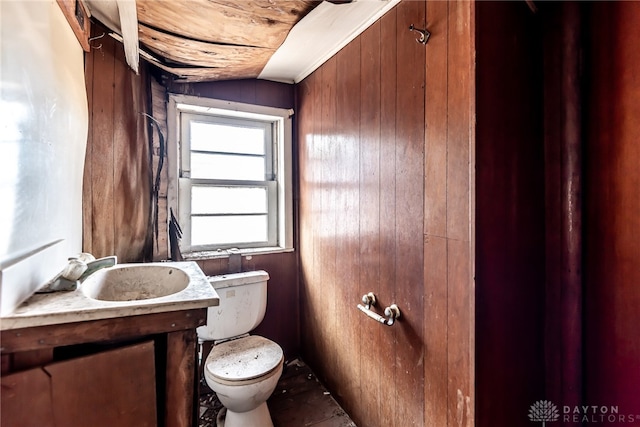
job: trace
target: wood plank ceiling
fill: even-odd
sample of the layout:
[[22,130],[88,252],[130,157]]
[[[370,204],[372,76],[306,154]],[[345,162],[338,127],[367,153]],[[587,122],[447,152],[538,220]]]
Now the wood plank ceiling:
[[189,0],[175,1],[137,0],[138,29],[141,54],[143,58],[175,76],[179,81],[196,81],[253,78],[257,77],[272,55],[284,41],[293,26],[321,2],[308,0],[256,0],[248,1],[226,0]]

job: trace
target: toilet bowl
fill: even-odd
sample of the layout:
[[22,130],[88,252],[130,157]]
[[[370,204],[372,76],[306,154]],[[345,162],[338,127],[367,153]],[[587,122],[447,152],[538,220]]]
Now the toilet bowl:
[[245,337],[219,344],[214,346],[207,359],[205,367],[205,379],[210,388],[216,393],[220,401],[227,410],[224,427],[273,427],[266,401],[273,392],[282,373],[283,365],[283,352],[277,344],[263,337],[250,335]]
[[206,383],[217,395],[220,401],[226,409],[224,427],[273,427],[266,401],[273,392],[282,373],[284,361],[283,352],[279,345],[264,337],[247,334],[263,320],[266,309],[266,289],[268,274],[263,271],[209,277],[210,282],[219,294],[220,306],[208,308],[207,324],[197,329],[199,340],[215,342],[204,364],[204,375]]

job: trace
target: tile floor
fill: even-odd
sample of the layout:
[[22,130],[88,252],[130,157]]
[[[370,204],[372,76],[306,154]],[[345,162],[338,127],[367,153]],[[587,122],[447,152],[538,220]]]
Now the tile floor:
[[[286,364],[281,378],[268,404],[275,427],[357,427],[317,379],[308,366],[299,360],[295,360]],[[202,382],[200,393],[200,418],[199,427],[216,427],[216,418],[222,407],[215,394]]]

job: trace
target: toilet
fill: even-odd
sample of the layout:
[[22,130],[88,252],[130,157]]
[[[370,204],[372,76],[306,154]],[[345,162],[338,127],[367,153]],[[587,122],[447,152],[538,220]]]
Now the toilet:
[[266,311],[268,274],[264,270],[208,277],[220,298],[220,306],[208,307],[207,325],[197,328],[199,341],[214,341],[214,344],[204,364],[204,376],[207,384],[216,394],[226,409],[225,427],[274,427],[266,402],[273,392],[282,373],[284,360],[282,348],[272,341],[257,335],[248,334],[262,322]]

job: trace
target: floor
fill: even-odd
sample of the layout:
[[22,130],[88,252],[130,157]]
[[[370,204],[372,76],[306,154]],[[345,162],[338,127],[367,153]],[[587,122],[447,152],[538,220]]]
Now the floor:
[[[268,402],[272,419],[275,427],[357,427],[356,426],[319,381],[307,365],[297,359],[286,364],[281,378],[276,389]],[[203,382],[200,392],[200,418],[199,427],[216,427],[216,418],[223,407],[214,394]]]

